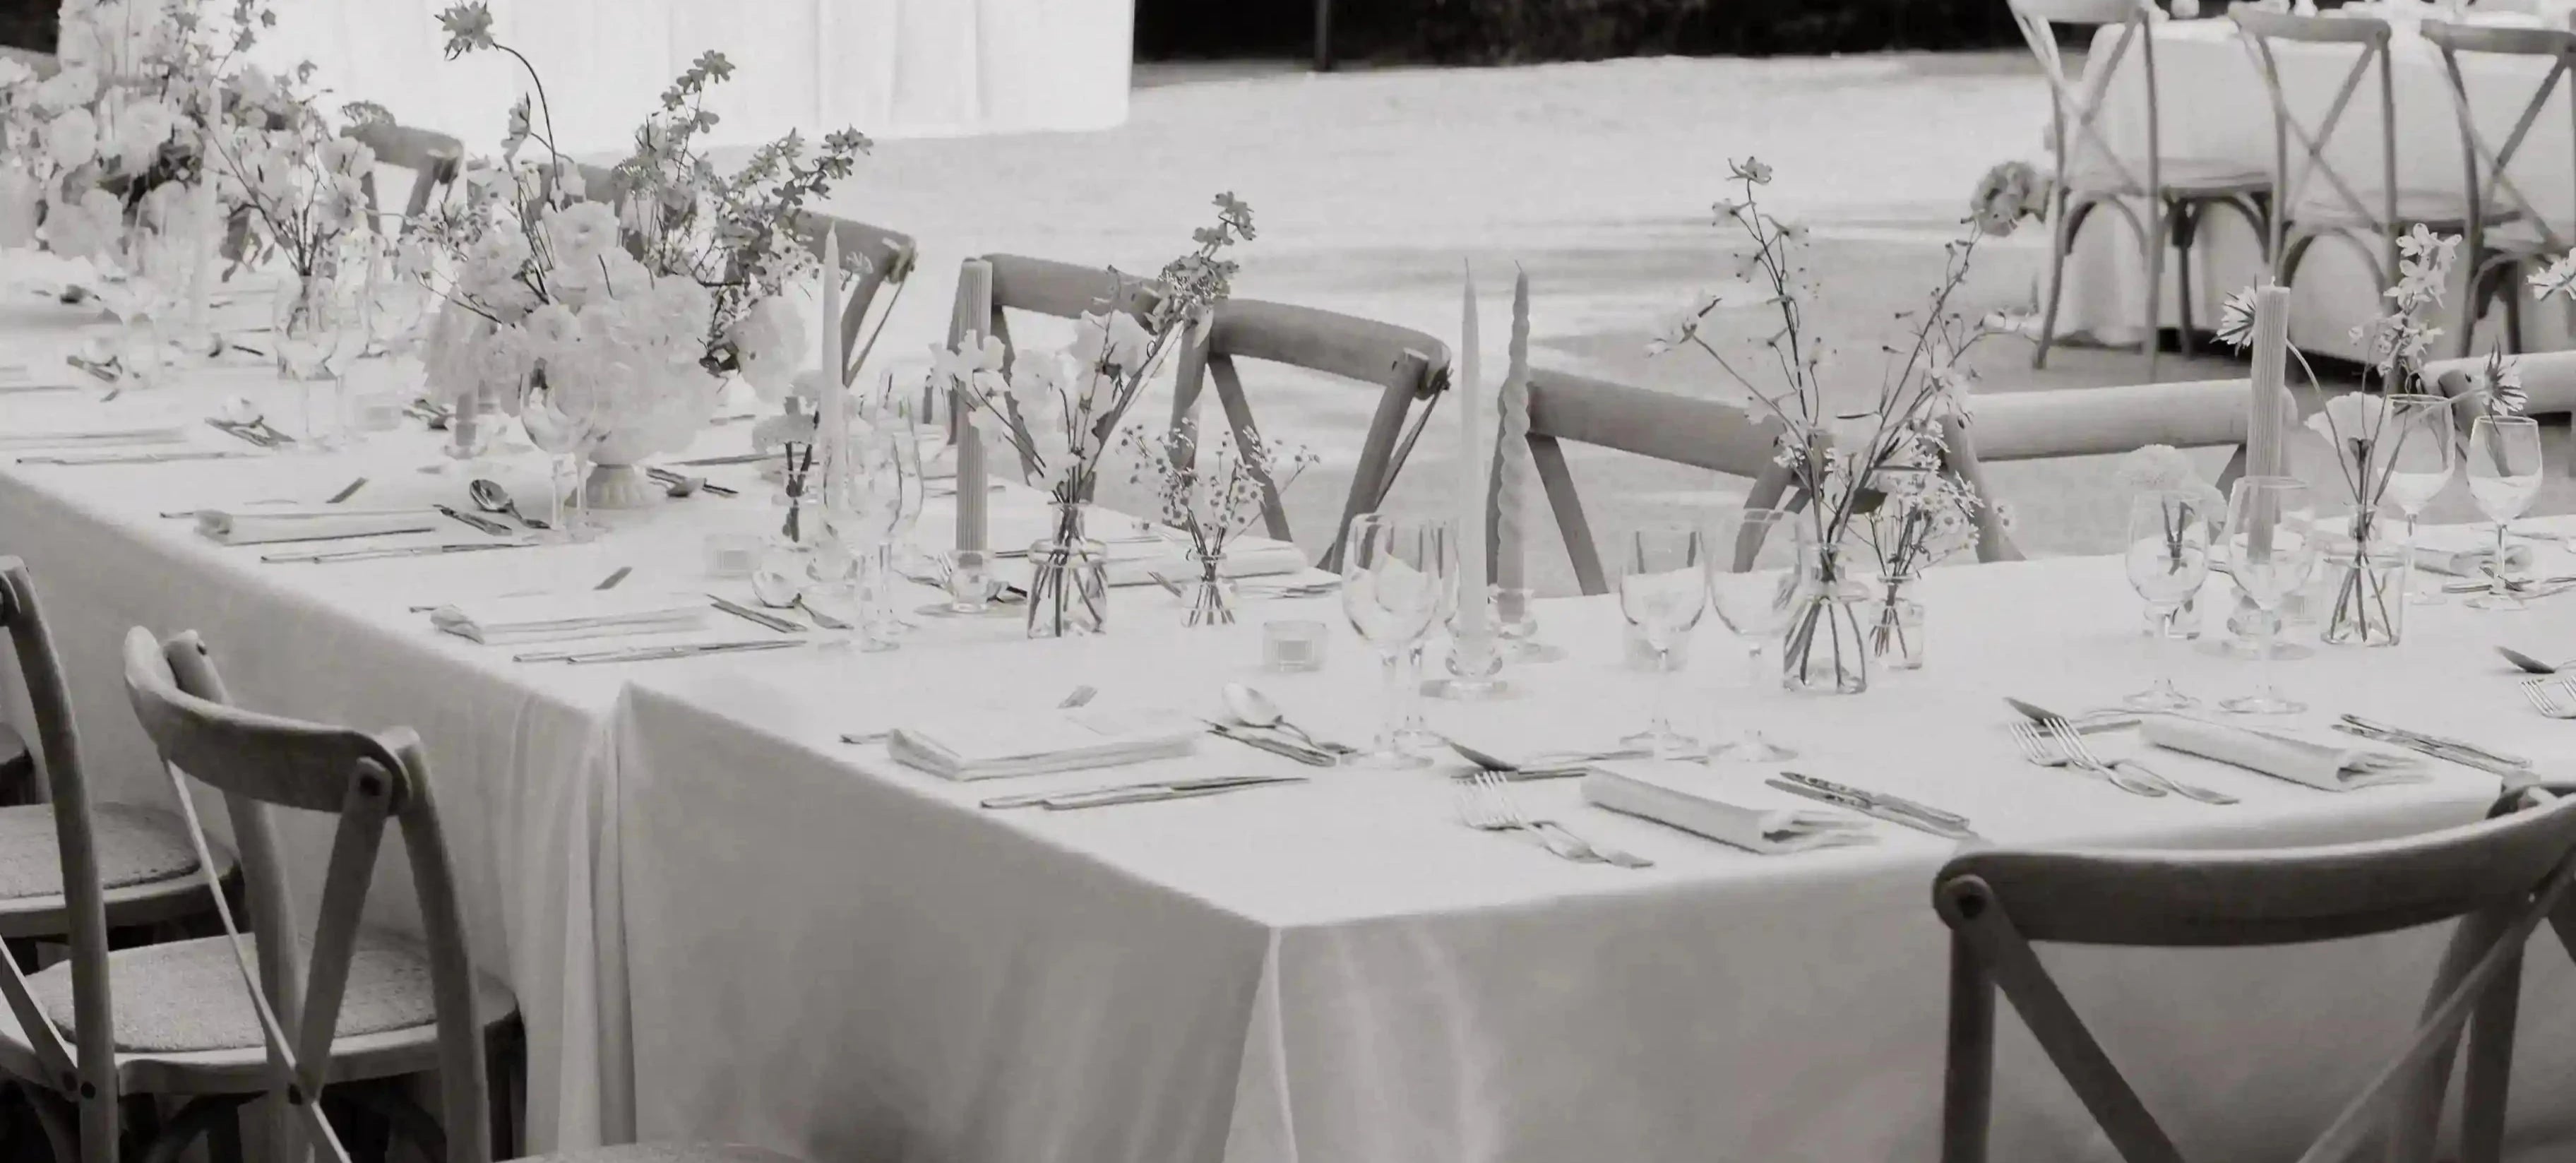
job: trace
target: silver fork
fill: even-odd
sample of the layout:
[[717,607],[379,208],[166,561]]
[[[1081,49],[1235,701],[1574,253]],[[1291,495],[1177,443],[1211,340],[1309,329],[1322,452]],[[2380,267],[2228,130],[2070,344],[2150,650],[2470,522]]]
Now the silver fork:
[[2537,711],[2545,716],[2556,719],[2576,718],[2576,688],[2564,679],[2537,679],[2520,684],[2525,697]]
[[1505,803],[1494,793],[1484,779],[1456,783],[1457,809],[1460,821],[1468,827],[1483,831],[1526,833],[1539,839],[1548,851],[1562,859],[1579,863],[1600,862],[1601,858],[1551,833],[1535,828],[1511,815]]
[[1625,868],[1644,868],[1653,866],[1653,862],[1620,849],[1595,843],[1553,820],[1534,818],[1525,810],[1509,778],[1500,772],[1480,771],[1475,778],[1499,802],[1508,818],[1543,835],[1553,835],[1586,853],[1593,859]]
[[2035,725],[2027,722],[2012,723],[2010,730],[2029,762],[2039,766],[2057,768],[2070,767],[2109,782],[2123,790],[2141,796],[2160,798],[2168,794],[2161,786],[2141,780],[2113,769],[2090,767],[2057,750]]
[[2064,719],[2051,721],[2050,730],[2065,752],[2084,765],[2108,772],[2131,771],[2189,799],[2213,805],[2228,805],[2240,802],[2237,797],[2179,781],[2154,770],[2135,760],[2108,762],[2101,759]]

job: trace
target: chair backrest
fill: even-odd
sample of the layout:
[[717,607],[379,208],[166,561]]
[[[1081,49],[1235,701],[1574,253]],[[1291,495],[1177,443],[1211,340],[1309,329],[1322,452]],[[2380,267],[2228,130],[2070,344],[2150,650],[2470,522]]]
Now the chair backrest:
[[[2013,19],[2037,60],[2051,95],[2051,142],[2056,178],[2053,190],[2065,191],[2079,152],[2095,160],[2096,173],[2110,188],[2144,195],[2161,187],[2160,104],[2154,40],[2150,32],[2150,6],[2146,0],[2009,0]],[[2107,94],[2133,44],[2141,52],[2146,98],[2145,168],[2141,175],[2104,134],[2100,120]],[[2058,41],[2057,26],[2119,26],[2121,31],[2109,50],[2086,64],[2083,78],[2070,77]]]
[[[219,909],[269,1044],[274,1083],[314,1140],[346,1160],[319,1106],[368,892],[388,821],[399,827],[420,907],[435,1005],[446,1163],[488,1163],[490,1149],[485,1068],[472,1000],[472,977],[455,883],[420,742],[407,728],[376,735],[233,708],[205,647],[192,632],[161,642],[139,627],[129,632],[124,645],[125,682],[137,717],[173,776],[210,878],[213,874],[192,800],[174,772],[182,771],[223,792],[234,825],[258,935],[255,967],[228,909]],[[296,931],[267,812],[273,807],[338,816],[309,957],[309,973],[298,974]]]
[[1933,906],[1953,933],[1946,1163],[1979,1163],[1984,1158],[1994,1042],[1993,991],[1999,989],[2129,1163],[2179,1163],[2182,1157],[2042,966],[2031,942],[2170,948],[2307,944],[2396,931],[2462,918],[2413,1041],[2301,1156],[2302,1163],[2346,1160],[2400,1106],[2414,1125],[2394,1128],[2403,1139],[2421,1142],[2439,1113],[2440,1088],[2427,1084],[2455,1048],[2462,1027],[2493,991],[2518,989],[2519,952],[2537,926],[2565,908],[2576,855],[2576,799],[2560,799],[2527,810],[2432,834],[2362,844],[2272,851],[1974,851],[1952,858],[1933,882]]
[[[796,228],[802,242],[819,258],[827,232],[837,238],[841,255],[866,259],[867,269],[850,285],[840,324],[847,363],[842,375],[845,386],[861,369],[867,355],[894,309],[914,269],[917,256],[916,242],[909,235],[861,222],[810,211],[802,213]],[[878,294],[890,285],[894,290],[873,331],[865,323]]]
[[[1775,507],[1788,495],[1791,476],[1774,458],[1780,427],[1734,406],[1545,369],[1532,369],[1529,387],[1529,431],[1526,439],[1542,487],[1565,541],[1580,586],[1585,594],[1608,593],[1608,583],[1561,445],[1566,440],[1751,479],[1750,507]],[[1738,545],[1735,568],[1746,568],[1760,546]]]
[[107,971],[108,938],[104,900],[90,807],[67,685],[27,568],[20,559],[0,556],[0,627],[9,637],[31,707],[59,844],[78,1045],[68,1045],[34,998],[13,957],[0,952],[0,992],[38,1060],[53,1076],[40,1083],[77,1104],[84,1160],[95,1163],[116,1158],[119,1092]]
[[[1238,443],[1259,433],[1237,364],[1238,358],[1287,365],[1379,387],[1379,402],[1363,444],[1336,536],[1318,566],[1338,572],[1343,538],[1353,516],[1379,508],[1447,386],[1450,352],[1439,339],[1408,328],[1315,309],[1253,300],[1230,299],[1217,304],[1208,325],[1194,330],[1179,355],[1171,423],[1176,430],[1192,417],[1202,391],[1210,379]],[[1293,539],[1276,484],[1262,474],[1264,519],[1271,537]]]
[[2216,482],[2223,493],[2245,469],[2252,392],[2250,381],[2239,379],[1982,394],[1975,398],[1972,422],[1947,427],[1950,466],[1976,495],[1988,501],[1977,514],[1980,560],[2016,560],[2021,556],[2004,531],[1981,467],[1984,463],[2119,454],[2157,443],[2185,449],[2234,445],[2236,451]]
[[[2379,268],[2383,285],[2395,281],[2397,269],[2394,229],[2398,219],[2399,171],[2393,76],[2390,67],[2391,26],[2381,19],[2299,15],[2259,10],[2240,3],[2230,11],[2264,82],[2273,110],[2275,145],[2271,254],[2276,277],[2287,262],[2283,247],[2287,222],[2320,181],[2340,207],[2388,236],[2381,252],[2363,252]],[[2356,46],[2357,54],[2324,114],[2312,123],[2294,112],[2279,73],[2273,41]],[[2378,75],[2380,149],[2379,204],[2373,205],[2328,160],[2328,148],[2374,64]],[[2298,164],[2293,167],[2291,142],[2298,142]]]
[[[437,191],[456,180],[464,158],[464,144],[453,136],[385,121],[375,121],[352,125],[346,135],[370,147],[380,167],[388,166],[412,171],[415,179],[402,217],[407,221],[423,216]],[[371,211],[380,216],[387,212],[379,199],[375,173],[362,177],[362,188]]]
[[[947,340],[952,348],[977,335],[1001,340],[1006,371],[1017,359],[1006,315],[1015,310],[1067,320],[1098,313],[1112,306],[1142,318],[1160,301],[1156,278],[1026,256],[998,254],[966,259],[962,266]],[[986,455],[961,409],[952,418],[952,435],[959,449],[961,474],[981,473]],[[982,528],[982,498],[959,498],[960,535]],[[1023,473],[1033,471],[1035,466],[1022,456]]]
[[[2469,201],[2466,252],[2480,255],[2489,207],[2515,212],[2543,234],[2549,253],[2567,251],[2571,241],[2559,231],[2557,224],[2570,221],[2574,207],[2560,207],[2558,215],[2547,213],[2514,182],[2509,170],[2530,132],[2552,103],[2561,82],[2576,66],[2576,32],[2548,29],[2505,28],[2425,22],[2420,32],[2441,50],[2460,129]],[[2546,58],[2550,62],[2500,147],[2491,145],[2474,117],[2460,59],[2462,53]],[[2571,125],[2576,125],[2576,106],[2571,106]]]
[[[2576,350],[2525,354],[2510,357],[2507,365],[2518,371],[2527,400],[2520,411],[2533,416],[2576,413]],[[2425,389],[2455,399],[2484,389],[2489,357],[2481,356],[2430,362],[2421,370],[2422,379],[2432,387]],[[2460,413],[2461,423],[2465,424],[2468,413]]]

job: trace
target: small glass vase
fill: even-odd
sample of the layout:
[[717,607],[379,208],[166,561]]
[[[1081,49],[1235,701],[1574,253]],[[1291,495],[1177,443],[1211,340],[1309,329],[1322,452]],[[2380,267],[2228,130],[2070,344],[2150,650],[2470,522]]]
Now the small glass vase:
[[1862,621],[1870,593],[1860,581],[1846,546],[1819,539],[1813,530],[1801,524],[1798,572],[1783,640],[1782,673],[1784,688],[1802,693],[1859,694],[1868,689],[1871,648]]
[[1185,627],[1228,626],[1236,623],[1236,590],[1233,582],[1224,575],[1222,550],[1210,554],[1194,547],[1188,553],[1188,559],[1196,568],[1196,581],[1184,588]]
[[2380,647],[2397,645],[2403,637],[2405,602],[2403,594],[2406,554],[2401,542],[2372,511],[2353,515],[2347,529],[2350,545],[2334,547],[2325,561],[2325,620],[2320,632],[2321,641],[2334,645]]
[[1032,545],[1028,553],[1031,571],[1027,608],[1027,636],[1034,640],[1098,634],[1105,629],[1107,547],[1085,535],[1085,506],[1078,501],[1056,501],[1051,536]]
[[1889,670],[1904,671],[1921,669],[1925,662],[1925,612],[1923,604],[1913,596],[1916,575],[1908,572],[1881,577],[1875,586],[1876,594],[1870,605],[1870,652],[1879,665]]
[[296,445],[305,451],[320,451],[336,446],[342,439],[340,374],[363,340],[338,281],[326,273],[292,277],[277,291],[271,329],[281,377],[297,385],[303,428]]

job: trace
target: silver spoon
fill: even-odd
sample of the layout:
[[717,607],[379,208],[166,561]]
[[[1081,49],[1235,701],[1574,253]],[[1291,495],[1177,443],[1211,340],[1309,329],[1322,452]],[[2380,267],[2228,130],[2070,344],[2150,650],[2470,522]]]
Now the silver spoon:
[[503,486],[487,478],[478,478],[469,483],[469,496],[477,507],[487,512],[509,516],[528,528],[541,530],[550,528],[547,522],[529,517],[520,511],[513,498]]
[[822,629],[840,631],[853,628],[849,623],[818,610],[805,600],[802,586],[793,576],[781,571],[764,568],[755,571],[751,578],[752,589],[756,600],[763,606],[774,609],[800,609]]
[[706,483],[706,478],[693,476],[681,476],[667,480],[666,494],[669,498],[676,499],[685,498],[698,492]]
[[277,443],[294,443],[293,439],[267,422],[260,407],[246,396],[234,395],[223,401],[221,413],[226,422],[237,427],[258,430]]
[[2508,647],[2498,646],[2497,650],[2509,663],[2526,672],[2538,675],[2553,675],[2568,667],[2571,663],[2551,663]]
[[1350,749],[1343,745],[1331,744],[1318,740],[1302,728],[1287,720],[1282,710],[1263,693],[1245,684],[1229,682],[1222,689],[1222,698],[1230,714],[1239,722],[1247,726],[1262,729],[1276,729],[1292,735],[1309,747],[1330,754],[1347,753]]

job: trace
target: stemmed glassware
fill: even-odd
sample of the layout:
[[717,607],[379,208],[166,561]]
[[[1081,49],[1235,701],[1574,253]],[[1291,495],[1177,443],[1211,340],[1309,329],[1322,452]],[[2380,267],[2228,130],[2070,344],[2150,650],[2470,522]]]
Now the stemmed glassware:
[[2524,605],[2506,577],[2507,529],[2510,522],[2527,508],[2539,491],[2543,469],[2538,424],[2529,417],[2484,415],[2474,421],[2469,442],[2467,472],[2472,497],[2480,511],[2496,523],[2495,556],[2489,568],[2490,588],[2467,601],[2471,607],[2489,610],[2520,610]]
[[1647,729],[1622,739],[1624,747],[1649,750],[1658,758],[1679,758],[1700,753],[1698,741],[1674,729],[1670,720],[1671,691],[1676,682],[1673,653],[1700,621],[1707,607],[1704,553],[1701,531],[1688,527],[1654,526],[1634,530],[1619,587],[1621,612],[1656,654],[1657,674],[1653,708]]
[[2200,701],[2178,690],[2163,662],[2162,642],[2171,637],[2173,622],[2185,603],[2200,590],[2209,573],[2211,529],[2207,503],[2201,495],[2187,492],[2149,492],[2133,498],[2125,554],[2126,573],[2134,589],[2147,604],[2149,633],[2158,643],[2158,675],[2152,687],[2126,697],[2125,706],[2140,711],[2169,712],[2197,706]]
[[277,358],[282,377],[297,383],[303,428],[295,447],[306,452],[326,451],[338,443],[341,405],[341,376],[365,341],[352,283],[330,274],[317,273],[287,280],[274,301],[272,341],[277,345]]
[[2407,601],[2413,604],[2435,604],[2444,600],[2439,584],[2416,590],[2416,533],[2421,514],[2447,485],[2456,467],[2456,436],[2451,399],[2437,395],[2408,393],[2389,395],[2388,434],[2391,450],[2382,498],[2406,516],[2405,567]]
[[[521,405],[521,419],[532,444],[549,457],[550,530],[539,533],[540,539],[550,542],[580,542],[595,538],[599,531],[588,516],[585,464],[589,452],[601,438],[594,421],[594,397],[589,393],[570,393],[543,381],[531,385]],[[563,510],[565,491],[562,480],[567,464],[571,469],[570,490],[576,510],[568,521]]]
[[922,426],[918,418],[922,403],[920,392],[900,393],[890,385],[877,410],[877,420],[883,431],[894,477],[897,507],[893,527],[876,553],[871,600],[874,632],[883,637],[898,637],[919,627],[894,611],[890,598],[906,554],[915,553],[909,541],[924,506]]
[[854,426],[840,460],[833,464],[825,485],[825,519],[838,551],[816,557],[816,567],[829,569],[837,576],[822,578],[826,595],[836,600],[848,594],[848,602],[836,601],[860,630],[859,646],[870,653],[895,649],[898,643],[885,631],[880,598],[885,592],[884,552],[901,519],[905,491],[903,457],[898,446],[909,440],[886,425]]
[[[1781,637],[1790,619],[1797,580],[1793,515],[1785,510],[1750,507],[1718,514],[1709,525],[1704,553],[1705,579],[1710,605],[1724,624],[1747,644],[1751,688],[1758,690],[1777,685],[1778,677],[1767,661],[1766,648]],[[1749,728],[1712,748],[1708,758],[1763,763],[1795,759],[1797,753],[1767,741],[1757,729]]]
[[[1399,743],[1406,748],[1436,748],[1443,745],[1442,737],[1429,729],[1424,711],[1424,690],[1427,679],[1425,660],[1429,653],[1430,636],[1428,632],[1409,647],[1405,662],[1407,671],[1402,688],[1404,719],[1397,733]],[[1459,607],[1460,568],[1456,556],[1458,549],[1451,522],[1431,522],[1427,535],[1433,539],[1432,570],[1438,601],[1432,627],[1452,626]]]
[[2305,711],[2307,705],[2282,696],[2273,682],[2273,661],[2282,623],[2281,608],[2286,598],[2306,586],[2320,555],[2318,531],[2307,484],[2292,477],[2250,476],[2237,480],[2231,497],[2227,531],[2230,567],[2237,585],[2262,616],[2260,646],[2262,684],[2255,693],[2222,701],[2221,708],[2239,714],[2293,714]]
[[1378,652],[1385,679],[1385,720],[1371,750],[1348,761],[1355,766],[1388,769],[1427,767],[1429,759],[1407,751],[1400,737],[1410,700],[1404,687],[1408,680],[1407,655],[1429,632],[1441,607],[1439,570],[1444,541],[1439,522],[1391,517],[1372,513],[1354,517],[1345,546],[1343,601],[1345,613],[1356,632]]

